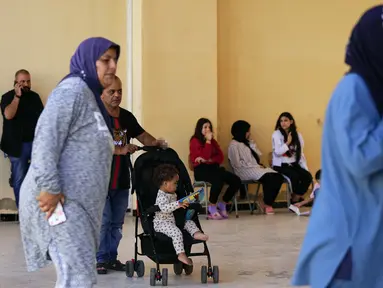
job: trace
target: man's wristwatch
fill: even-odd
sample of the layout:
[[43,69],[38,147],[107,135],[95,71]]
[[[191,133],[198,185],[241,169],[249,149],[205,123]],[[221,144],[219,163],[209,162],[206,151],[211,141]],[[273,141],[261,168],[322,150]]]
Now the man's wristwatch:
[[19,96],[15,94],[16,95],[13,95],[19,99],[21,99],[21,96]]

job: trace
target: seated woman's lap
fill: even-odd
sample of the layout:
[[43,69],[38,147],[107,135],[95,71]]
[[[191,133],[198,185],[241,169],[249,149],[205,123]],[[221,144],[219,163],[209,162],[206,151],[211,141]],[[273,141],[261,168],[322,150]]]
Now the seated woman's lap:
[[211,165],[205,164],[201,164],[194,168],[194,176],[196,181],[204,181],[213,184],[212,182],[217,182],[217,180],[221,178],[221,171],[219,171],[225,168],[213,164]]
[[194,168],[194,172],[195,180],[198,181],[203,181],[208,182],[212,184],[217,184],[221,182],[224,184],[225,183],[231,185],[235,185],[239,187],[240,187],[241,183],[241,181],[239,177],[232,173],[228,171],[223,167],[221,167],[217,165],[210,165],[202,164]]
[[293,189],[294,193],[302,195],[307,191],[312,182],[312,177],[309,171],[306,170],[298,165],[283,165],[282,167],[275,166],[273,169],[289,178],[290,181],[293,187]]
[[229,185],[224,196],[224,201],[228,202],[240,188],[241,184],[241,181],[239,177],[230,172],[225,170],[225,168],[217,165],[212,165],[202,164],[194,168],[195,180],[208,182],[212,184],[211,190],[210,197],[213,203],[216,202],[216,199],[220,193],[225,183]]

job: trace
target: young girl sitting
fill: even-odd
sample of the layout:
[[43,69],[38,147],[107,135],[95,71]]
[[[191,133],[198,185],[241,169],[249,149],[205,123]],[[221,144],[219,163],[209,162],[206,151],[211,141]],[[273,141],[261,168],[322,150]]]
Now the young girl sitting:
[[312,203],[317,196],[320,188],[320,182],[321,174],[321,170],[318,170],[315,175],[315,184],[312,192],[310,195],[309,199],[304,200],[294,204],[295,206],[299,208],[308,204]]
[[[191,260],[187,257],[184,249],[183,236],[181,230],[176,226],[176,222],[173,213],[176,209],[182,208],[186,209],[189,203],[180,203],[177,199],[176,191],[177,189],[177,183],[179,179],[178,170],[172,165],[166,164],[162,164],[155,168],[154,175],[154,182],[159,188],[155,204],[160,208],[160,211],[155,213],[154,222],[153,221],[155,231],[164,234],[172,239],[173,245],[178,257],[179,261],[188,265],[192,264]],[[208,236],[202,233],[192,220],[186,220],[184,228],[195,240],[208,241]]]
[[[209,219],[217,220],[228,219],[228,214],[226,208],[227,204],[231,202],[236,193],[241,189],[241,179],[221,166],[224,160],[224,156],[219,144],[214,138],[212,124],[209,119],[201,118],[197,122],[194,134],[190,140],[190,161],[193,163],[194,175],[196,181],[203,181],[211,183],[211,186],[209,199],[208,216]],[[222,202],[218,200],[224,184],[227,184],[228,186],[222,198]]]

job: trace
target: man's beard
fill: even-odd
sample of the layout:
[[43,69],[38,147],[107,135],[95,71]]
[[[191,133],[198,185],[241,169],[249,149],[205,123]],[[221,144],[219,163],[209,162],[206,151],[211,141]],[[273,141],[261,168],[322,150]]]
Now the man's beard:
[[26,93],[30,92],[31,88],[29,87],[23,87],[22,90],[25,94]]

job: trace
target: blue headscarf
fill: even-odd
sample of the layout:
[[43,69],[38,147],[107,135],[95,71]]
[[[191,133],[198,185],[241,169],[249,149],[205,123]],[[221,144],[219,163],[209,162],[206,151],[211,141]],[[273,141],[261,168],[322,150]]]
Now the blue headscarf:
[[104,88],[101,84],[98,78],[96,66],[96,61],[110,48],[116,48],[117,60],[118,60],[120,53],[120,46],[107,39],[100,37],[93,37],[85,40],[80,44],[71,59],[70,64],[70,73],[62,80],[72,77],[81,77],[86,83],[93,93],[95,97],[100,110],[109,129],[112,133],[112,121],[101,99],[101,95]]
[[383,116],[383,4],[370,9],[362,15],[352,32],[347,49],[345,62],[350,66],[350,73],[355,73],[361,76],[367,84],[379,114]]

